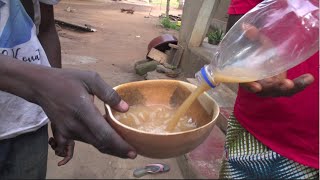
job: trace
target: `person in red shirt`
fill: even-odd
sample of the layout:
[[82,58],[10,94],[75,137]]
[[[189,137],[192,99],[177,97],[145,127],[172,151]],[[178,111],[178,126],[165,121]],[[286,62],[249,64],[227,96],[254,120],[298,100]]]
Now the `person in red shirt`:
[[[319,52],[318,52],[302,63],[284,73],[271,78],[249,83],[240,84],[233,114],[228,121],[228,128],[225,147],[226,155],[221,167],[220,178],[224,178],[233,179],[237,178],[272,179],[313,179],[319,177]],[[232,0],[228,11],[229,15],[227,30],[243,15],[262,1],[260,0]]]

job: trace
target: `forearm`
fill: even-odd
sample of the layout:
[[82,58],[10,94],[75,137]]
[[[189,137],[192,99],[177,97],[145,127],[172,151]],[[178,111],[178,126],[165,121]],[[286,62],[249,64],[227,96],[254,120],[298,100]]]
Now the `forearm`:
[[40,33],[42,34],[38,36],[42,46],[44,46],[43,47],[48,58],[49,62],[52,67],[60,68],[62,67],[61,60],[61,51],[60,42],[58,36],[56,32],[47,32],[45,33]]
[[36,89],[38,82],[41,82],[40,78],[45,78],[43,75],[48,72],[50,68],[44,66],[27,63],[12,58],[8,56],[0,55],[0,90],[13,94],[34,103],[37,103],[35,97],[34,99],[36,93]]
[[40,3],[42,18],[40,26],[39,31],[38,37],[45,51],[49,61],[52,67],[61,68],[61,48],[59,39],[58,34],[55,27],[54,17],[53,6],[49,5],[41,4]]

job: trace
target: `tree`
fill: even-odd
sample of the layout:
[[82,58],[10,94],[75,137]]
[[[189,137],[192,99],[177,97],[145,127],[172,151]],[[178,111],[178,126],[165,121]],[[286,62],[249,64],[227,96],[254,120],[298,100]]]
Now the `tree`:
[[170,0],[167,0],[166,11],[166,17],[169,18],[170,2]]
[[183,9],[184,3],[185,0],[179,0],[179,4],[178,9]]

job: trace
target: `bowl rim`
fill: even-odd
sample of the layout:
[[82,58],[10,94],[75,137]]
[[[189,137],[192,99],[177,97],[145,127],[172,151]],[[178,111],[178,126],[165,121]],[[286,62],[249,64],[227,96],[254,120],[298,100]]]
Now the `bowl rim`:
[[[131,130],[132,131],[143,134],[149,135],[168,136],[177,135],[195,132],[205,128],[216,122],[220,113],[220,108],[217,102],[206,92],[202,93],[208,98],[213,101],[213,103],[216,105],[212,107],[218,113],[214,113],[214,115],[208,123],[202,126],[198,127],[197,128],[185,131],[168,133],[152,133],[136,129],[126,125],[122,123],[114,117],[111,108],[108,104],[104,104],[112,121],[121,126]],[[168,81],[181,83],[185,85],[193,86],[194,88],[198,87],[196,85],[183,81],[176,80],[158,79],[156,80],[134,81],[134,82],[125,83],[114,87],[113,89],[116,90],[119,88],[124,85],[131,84],[137,84],[146,83],[159,82]]]

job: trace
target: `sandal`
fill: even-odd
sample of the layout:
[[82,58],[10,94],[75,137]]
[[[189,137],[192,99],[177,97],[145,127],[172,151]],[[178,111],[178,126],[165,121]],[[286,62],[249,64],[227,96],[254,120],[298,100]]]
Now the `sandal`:
[[170,169],[170,167],[168,165],[160,163],[155,163],[157,164],[149,164],[147,165],[143,168],[135,169],[133,173],[134,177],[138,178],[143,176],[149,173],[152,174],[160,173],[164,172],[168,172]]

